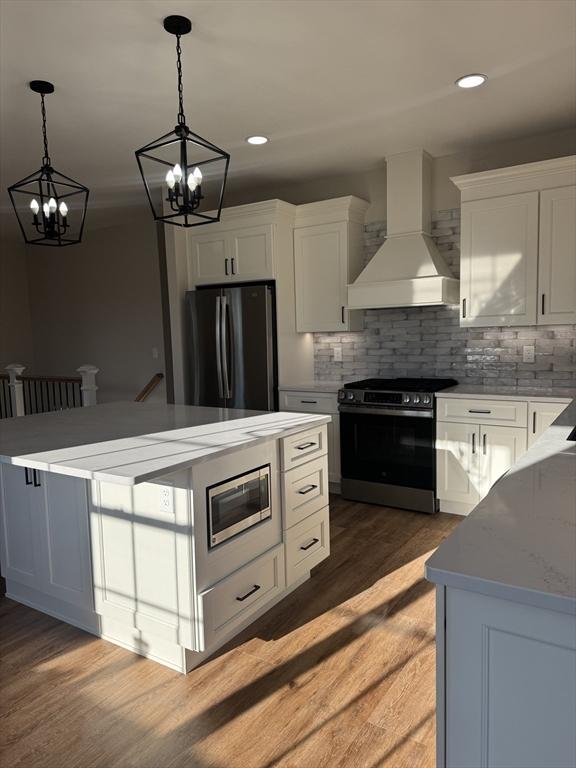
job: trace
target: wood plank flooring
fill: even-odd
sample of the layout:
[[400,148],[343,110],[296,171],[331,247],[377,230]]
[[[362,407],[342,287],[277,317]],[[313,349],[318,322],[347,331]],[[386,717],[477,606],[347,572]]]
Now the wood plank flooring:
[[14,768],[367,768],[432,768],[434,761],[434,592],[423,576],[423,562],[459,522],[459,518],[442,514],[432,516],[348,502],[336,497],[331,501],[332,553],[308,581],[205,664],[185,677],[2,597],[0,601],[0,766]]

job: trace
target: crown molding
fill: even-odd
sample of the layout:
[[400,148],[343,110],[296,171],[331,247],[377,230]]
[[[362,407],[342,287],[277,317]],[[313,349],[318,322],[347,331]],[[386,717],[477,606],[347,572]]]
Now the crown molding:
[[551,175],[570,171],[576,174],[576,154],[564,157],[530,163],[452,177],[450,179],[461,191],[490,185],[516,181],[531,182]]

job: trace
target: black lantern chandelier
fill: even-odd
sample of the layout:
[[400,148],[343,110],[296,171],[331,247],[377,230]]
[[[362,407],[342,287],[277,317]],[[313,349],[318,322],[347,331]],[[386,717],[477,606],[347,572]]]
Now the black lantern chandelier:
[[176,37],[179,109],[175,128],[169,133],[137,150],[135,154],[155,220],[186,227],[196,226],[218,221],[220,216],[229,163],[230,155],[210,142],[191,131],[187,125],[184,113],[180,38],[191,31],[192,23],[185,17],[173,15],[164,19],[163,25],[165,30]]
[[44,81],[36,80],[29,83],[30,90],[41,95],[41,104],[44,153],[41,169],[8,187],[8,191],[24,238],[27,244],[50,246],[66,246],[81,242],[83,231],[89,191],[86,187],[54,169],[49,156],[46,123],[45,95],[54,93],[54,84]]

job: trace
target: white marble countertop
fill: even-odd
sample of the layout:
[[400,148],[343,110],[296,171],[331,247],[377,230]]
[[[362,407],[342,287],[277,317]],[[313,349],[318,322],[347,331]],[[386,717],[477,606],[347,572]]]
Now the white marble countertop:
[[572,614],[576,613],[576,442],[567,439],[576,424],[576,399],[563,412],[505,476],[498,481],[489,493],[426,563],[426,578],[432,582]]
[[2,420],[0,424],[0,462],[84,478],[130,485],[150,480],[210,458],[217,454],[232,452],[256,443],[289,435],[309,426],[330,421],[330,417],[323,415],[276,412],[265,412],[147,403],[119,402]]
[[511,400],[518,399],[525,399],[558,402],[569,402],[576,397],[576,389],[560,389],[553,390],[542,388],[510,387],[461,384],[436,393],[436,398],[483,397],[494,397]]
[[316,393],[336,393],[344,386],[344,382],[330,381],[314,381],[295,384],[279,385],[279,391],[315,392]]

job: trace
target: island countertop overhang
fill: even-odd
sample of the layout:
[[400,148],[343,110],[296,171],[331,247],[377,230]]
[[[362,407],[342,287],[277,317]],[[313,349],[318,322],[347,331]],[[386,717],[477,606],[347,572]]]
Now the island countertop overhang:
[[329,415],[253,411],[148,403],[119,402],[4,420],[0,429],[0,462],[92,480],[132,485],[153,480],[197,463],[268,440],[286,436],[331,421]]

